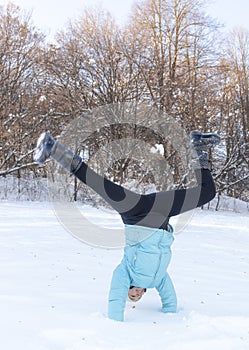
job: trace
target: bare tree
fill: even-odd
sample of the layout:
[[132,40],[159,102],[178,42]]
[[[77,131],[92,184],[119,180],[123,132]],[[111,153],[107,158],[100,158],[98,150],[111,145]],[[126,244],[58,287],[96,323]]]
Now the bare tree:
[[[216,22],[204,14],[205,0],[144,0],[135,2],[130,22],[120,28],[109,13],[98,8],[86,9],[78,19],[68,22],[66,29],[58,32],[53,44],[46,44],[44,35],[33,26],[30,14],[11,4],[0,7],[0,132],[0,175],[13,174],[18,177],[32,170],[35,174],[44,175],[42,170],[34,166],[31,156],[38,134],[47,129],[55,135],[62,135],[77,152],[89,151],[91,165],[104,175],[120,182],[125,182],[127,176],[141,183],[159,183],[158,189],[168,188],[167,176],[159,160],[161,155],[173,171],[175,186],[187,186],[189,170],[185,168],[177,149],[172,146],[175,135],[171,132],[169,120],[175,120],[187,133],[192,129],[221,132],[222,144],[217,155],[221,159],[216,165],[216,177],[219,192],[248,200],[249,134],[249,33],[244,30],[236,30],[228,34],[224,45],[217,46],[220,36]],[[163,155],[155,154],[155,174],[148,165],[148,154],[159,145],[163,147]],[[70,136],[71,122],[75,122],[75,134],[83,132],[75,143]],[[167,137],[152,128],[155,123],[162,129],[169,128]],[[153,117],[144,109],[145,105],[156,109]],[[78,131],[77,124],[78,117],[84,120],[82,128]],[[76,200],[79,183],[75,182],[74,200]],[[125,141],[134,139],[131,147],[126,148]],[[186,143],[179,138],[179,147],[185,147]],[[101,159],[96,160],[96,153],[101,154]],[[139,160],[133,156],[138,151]]]
[[249,128],[249,77],[248,73],[249,69],[249,32],[243,29],[235,29],[229,33],[226,43],[226,47],[221,65],[220,86],[220,117],[225,140],[224,145],[225,160],[220,168],[218,179],[220,193],[225,193],[231,196],[247,199],[249,191],[249,177],[248,173],[249,167],[249,136],[248,132]]
[[134,78],[134,72],[127,64],[126,60],[121,50],[122,36],[121,31],[110,14],[102,10],[91,9],[84,12],[77,20],[69,22],[66,30],[58,33],[56,45],[50,47],[47,56],[47,68],[53,78],[53,83],[54,100],[63,101],[63,107],[73,117],[78,116],[87,109],[95,107],[100,105],[125,101],[132,99],[136,91],[132,90]]
[[37,79],[39,72],[39,54],[41,46],[43,42],[43,35],[39,34],[32,25],[30,19],[30,15],[21,11],[19,7],[9,3],[6,7],[0,6],[0,89],[1,93],[0,108],[0,128],[1,132],[0,149],[0,174],[2,175],[17,171],[30,166],[30,155],[32,151],[32,138],[34,130],[39,121],[38,116],[39,94],[40,88]]
[[[162,128],[167,128],[169,124],[166,116],[174,117],[176,122],[180,122],[187,132],[192,129],[212,130],[214,122],[213,100],[216,95],[217,88],[214,70],[217,58],[214,48],[214,38],[217,27],[216,23],[202,13],[203,2],[196,0],[147,0],[135,2],[131,21],[127,31],[129,39],[126,51],[127,61],[133,63],[139,73],[140,85],[142,93],[140,99],[155,105],[162,111],[161,122]],[[184,181],[184,174],[186,170],[181,168],[177,154],[170,144],[169,140],[163,140],[165,155],[174,170],[175,181],[182,185]]]

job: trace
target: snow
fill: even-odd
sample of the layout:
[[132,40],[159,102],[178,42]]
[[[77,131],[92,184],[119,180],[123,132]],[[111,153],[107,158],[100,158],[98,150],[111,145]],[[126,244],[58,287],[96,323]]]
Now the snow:
[[[249,253],[249,213],[218,212],[210,210],[195,210],[184,230],[175,235],[175,241],[172,248],[173,255],[169,270],[177,291],[179,305],[177,314],[163,314],[160,310],[160,300],[155,290],[149,290],[139,303],[127,303],[126,312],[126,321],[122,323],[111,320],[106,317],[109,286],[113,270],[122,258],[122,249],[104,249],[88,246],[70,235],[57,220],[51,202],[14,202],[2,200],[0,208],[1,225],[0,230],[0,311],[1,348],[5,350],[89,350],[93,349],[144,350],[148,349],[169,350],[241,350],[249,348]],[[86,205],[82,209],[91,217],[95,216],[99,224],[106,223],[106,212]],[[110,228],[113,223],[117,224],[117,215],[113,213],[108,216]]]
[[163,155],[164,155],[164,146],[161,144],[155,144],[155,146],[153,146],[150,150],[150,152],[154,154],[157,153]]

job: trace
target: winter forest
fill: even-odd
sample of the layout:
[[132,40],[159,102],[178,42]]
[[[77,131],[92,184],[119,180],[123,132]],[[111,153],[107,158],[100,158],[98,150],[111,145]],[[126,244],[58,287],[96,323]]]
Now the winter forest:
[[[120,26],[109,13],[100,8],[86,8],[78,18],[70,21],[51,40],[34,25],[31,14],[11,3],[6,6],[0,6],[0,169],[1,199],[8,198],[9,186],[15,184],[21,197],[24,191],[28,200],[39,200],[42,192],[42,185],[47,176],[49,165],[38,167],[33,161],[32,156],[39,134],[48,130],[55,136],[63,135],[68,125],[79,117],[83,117],[87,125],[96,125],[98,116],[90,111],[105,105],[136,106],[148,104],[159,110],[159,122],[163,127],[166,116],[176,121],[187,134],[192,130],[220,133],[222,140],[219,150],[210,155],[213,160],[214,177],[217,187],[218,196],[224,195],[248,201],[249,195],[249,32],[241,28],[225,33],[215,19],[205,14],[206,1],[196,0],[135,0],[129,20]],[[94,154],[111,141],[134,135],[155,148],[160,145],[161,153],[173,170],[174,186],[181,187],[187,185],[185,176],[186,170],[179,166],[179,157],[169,140],[146,128],[136,128],[136,124],[132,121],[121,126],[116,122],[109,128],[99,129],[76,146],[79,153],[86,149],[90,160],[95,168],[123,184],[127,178],[143,185],[154,183],[154,179],[145,162],[147,156],[145,150],[144,159],[139,164],[129,155],[108,165],[104,154],[100,162],[94,158]],[[72,200],[78,200],[79,184],[74,183]],[[169,183],[163,183],[158,176],[157,183],[169,188]]]

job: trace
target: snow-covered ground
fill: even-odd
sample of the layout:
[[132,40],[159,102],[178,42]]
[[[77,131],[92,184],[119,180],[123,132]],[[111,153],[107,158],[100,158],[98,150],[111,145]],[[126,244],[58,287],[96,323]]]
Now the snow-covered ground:
[[[148,290],[142,301],[136,304],[127,303],[126,314],[126,322],[122,323],[109,320],[106,316],[109,285],[113,270],[122,258],[122,250],[95,248],[82,243],[69,234],[57,220],[50,203],[1,201],[0,208],[0,316],[1,350],[71,350],[92,349],[143,350],[149,349],[168,350],[236,350],[249,349],[249,215],[245,213],[221,212],[196,210],[184,231],[176,235],[172,249],[173,255],[169,270],[177,291],[179,306],[178,314],[164,314],[160,312],[160,300],[155,290]],[[85,206],[84,211],[101,223],[106,221],[106,212]],[[117,223],[116,213],[109,216],[110,224]]]

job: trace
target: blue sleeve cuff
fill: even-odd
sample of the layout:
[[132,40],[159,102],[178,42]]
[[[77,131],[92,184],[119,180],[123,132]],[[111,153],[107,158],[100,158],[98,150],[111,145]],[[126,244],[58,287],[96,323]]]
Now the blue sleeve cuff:
[[169,307],[163,307],[162,310],[163,313],[176,313],[177,311],[177,310],[176,306],[173,306]]

